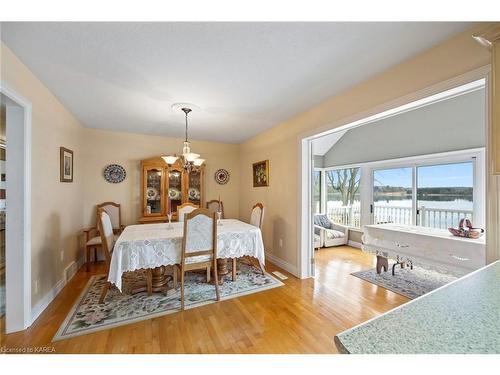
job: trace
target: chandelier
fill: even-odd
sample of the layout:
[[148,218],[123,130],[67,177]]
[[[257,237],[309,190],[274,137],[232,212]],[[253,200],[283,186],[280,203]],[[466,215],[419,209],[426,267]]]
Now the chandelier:
[[[199,168],[203,164],[205,160],[199,157],[201,155],[191,152],[190,143],[188,139],[188,114],[193,110],[184,104],[179,108],[185,113],[185,139],[183,143],[182,155],[180,157],[176,155],[177,154],[162,156],[162,157],[169,167],[170,167],[180,158],[182,163],[182,166],[188,173]],[[172,107],[177,108],[178,106],[177,104]]]

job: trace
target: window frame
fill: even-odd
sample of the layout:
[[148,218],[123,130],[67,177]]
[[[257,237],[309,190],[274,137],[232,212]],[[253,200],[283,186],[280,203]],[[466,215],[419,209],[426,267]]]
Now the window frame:
[[346,227],[350,230],[358,231],[362,231],[363,224],[362,220],[363,214],[363,210],[361,206],[362,204],[362,189],[363,171],[360,165],[350,165],[348,166],[334,167],[330,167],[322,168],[323,172],[322,176],[324,177],[322,181],[323,184],[322,189],[325,193],[324,194],[324,207],[323,213],[327,215],[327,190],[326,173],[330,171],[340,170],[347,169],[352,169],[356,168],[359,169],[360,182],[359,183],[360,205],[360,223],[359,227],[356,226],[340,224]]
[[[322,171],[322,192],[326,193],[326,181],[325,174],[327,171],[351,168],[360,168],[360,211],[361,209],[360,227],[347,226],[349,230],[362,231],[364,225],[368,225],[373,224],[373,214],[370,207],[373,203],[373,174],[375,170],[398,168],[406,168],[411,167],[413,176],[412,197],[412,206],[413,210],[412,221],[414,226],[416,222],[417,188],[417,183],[416,168],[422,166],[453,164],[473,161],[473,222],[476,227],[486,228],[486,178],[485,147],[431,154],[427,154],[394,159],[389,159],[370,162],[366,162],[319,168],[314,169]],[[326,194],[322,198],[322,213],[326,213]]]
[[[313,174],[317,172],[321,173],[320,174],[319,189],[320,189],[319,194],[319,212],[315,213],[314,198],[314,191],[312,195],[313,205],[313,215],[316,214],[320,214],[324,213],[324,183],[323,185],[324,176],[325,172],[324,172],[323,168],[314,168],[313,170]],[[313,177],[313,190],[314,188],[314,175]]]
[[411,225],[416,225],[417,220],[416,219],[416,209],[417,205],[416,192],[416,170],[415,166],[406,165],[402,164],[403,165],[384,167],[380,167],[370,168],[371,184],[371,190],[370,208],[371,220],[370,224],[375,224],[374,219],[375,204],[374,199],[373,192],[374,188],[375,172],[378,171],[394,169],[411,169],[412,177],[411,175],[412,183],[412,206]]

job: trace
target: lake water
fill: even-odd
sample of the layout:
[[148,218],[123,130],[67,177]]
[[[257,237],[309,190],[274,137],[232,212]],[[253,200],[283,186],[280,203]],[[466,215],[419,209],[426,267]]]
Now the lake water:
[[[418,207],[423,206],[427,208],[445,209],[462,210],[473,210],[473,204],[472,200],[462,199],[454,199],[452,200],[418,200]],[[407,207],[412,207],[412,200],[408,199],[396,200],[393,199],[389,200],[379,200],[375,201],[375,206],[384,206]]]

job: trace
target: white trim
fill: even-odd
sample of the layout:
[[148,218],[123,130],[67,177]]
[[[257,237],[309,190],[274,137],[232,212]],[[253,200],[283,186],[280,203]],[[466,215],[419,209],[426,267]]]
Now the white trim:
[[59,280],[49,292],[44,295],[42,299],[40,299],[32,309],[31,314],[32,312],[31,320],[32,324],[34,322],[56,297],[64,287],[66,284],[63,277],[63,279]]
[[350,246],[356,248],[361,249],[362,245],[362,243],[356,241],[348,240],[348,246]]
[[313,229],[312,210],[311,187],[312,186],[311,169],[313,161],[312,152],[312,142],[307,139],[300,139],[298,147],[298,163],[301,173],[298,174],[299,198],[301,198],[298,208],[297,227],[303,229],[308,228],[307,230],[297,230],[298,256],[298,268],[295,275],[300,278],[308,278],[314,275],[314,268],[311,261],[314,254],[313,236],[312,235]]
[[288,262],[287,262],[276,256],[268,252],[267,251],[265,255],[268,260],[277,266],[297,277],[300,277],[299,274],[297,267]]
[[[9,270],[22,273],[22,284],[23,296],[10,299],[7,305],[6,330],[8,333],[25,329],[31,325],[31,249],[31,159],[32,117],[32,104],[28,100],[11,88],[4,82],[0,80],[0,92],[18,105],[23,109],[23,164],[22,168],[23,172],[23,207],[22,234],[23,238],[22,245],[22,263],[16,264],[6,264],[6,272],[8,276]],[[22,306],[15,306],[15,310],[23,312],[17,316],[9,316],[9,304],[22,304]],[[12,289],[11,282],[7,276],[6,281],[6,293],[9,297],[9,288]],[[6,247],[6,253],[15,251]],[[7,227],[6,240],[8,241],[9,230]],[[5,256],[8,263],[10,257]],[[9,143],[9,139],[7,139],[7,148]]]
[[[309,200],[309,192],[303,188],[308,185],[309,177],[305,174],[310,173],[307,167],[309,160],[303,160],[309,158],[306,151],[314,139],[334,132],[343,131],[388,117],[447,98],[458,95],[465,90],[472,91],[484,86],[488,88],[488,75],[491,69],[489,64],[463,74],[387,102],[343,119],[338,120],[318,128],[309,130],[297,136],[298,148],[298,162],[301,167],[298,177],[299,191],[298,198],[298,218],[297,253],[302,278],[311,277],[311,271],[304,266],[311,260],[309,258],[313,244],[309,244],[310,235],[309,224],[311,213],[311,205]],[[491,95],[487,92],[487,98]]]

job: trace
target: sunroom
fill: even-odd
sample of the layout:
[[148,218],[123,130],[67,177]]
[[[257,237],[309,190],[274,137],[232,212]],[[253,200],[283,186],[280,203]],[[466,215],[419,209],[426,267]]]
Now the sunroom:
[[448,94],[431,103],[378,121],[328,135],[313,142],[314,161],[313,184],[313,213],[326,215],[331,222],[347,228],[349,245],[357,247],[361,245],[364,225],[390,223],[444,229],[458,226],[461,219],[468,219],[476,227],[484,228],[485,224],[485,125],[485,90],[483,81],[478,81],[466,88]]

